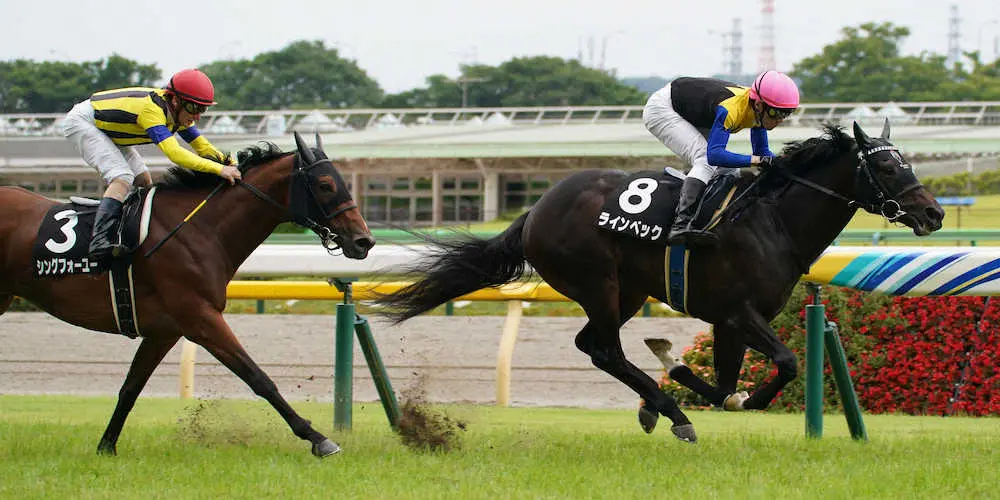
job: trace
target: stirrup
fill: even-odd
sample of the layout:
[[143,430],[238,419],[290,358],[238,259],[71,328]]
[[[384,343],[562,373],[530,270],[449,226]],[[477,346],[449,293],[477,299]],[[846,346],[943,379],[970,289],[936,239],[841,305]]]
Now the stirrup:
[[668,243],[672,245],[679,244],[683,244],[689,246],[694,246],[713,247],[718,245],[718,235],[710,231],[691,229],[687,229],[676,234],[668,236]]
[[95,248],[88,248],[88,258],[96,262],[105,261],[109,259],[116,259],[128,255],[129,251],[126,245],[110,243],[109,244],[99,246]]

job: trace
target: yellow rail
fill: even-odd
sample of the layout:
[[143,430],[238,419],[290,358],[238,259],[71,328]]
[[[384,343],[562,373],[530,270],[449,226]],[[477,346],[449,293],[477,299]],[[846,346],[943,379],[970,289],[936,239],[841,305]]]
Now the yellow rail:
[[[227,287],[227,297],[233,299],[288,299],[311,300],[343,300],[343,293],[334,286],[325,282],[305,281],[232,281]],[[522,300],[533,301],[570,301],[546,283],[512,283],[498,288],[486,288],[460,297],[455,300],[492,301]],[[352,297],[357,300],[368,300],[376,298],[378,294],[387,294],[392,293],[410,284],[410,282],[353,282],[352,287]]]
[[[231,299],[258,299],[343,300],[343,293],[330,283],[314,281],[231,281],[227,289],[227,296]],[[504,301],[513,300],[563,302],[570,300],[546,283],[512,283],[496,288],[486,288],[459,297],[454,300],[489,301]],[[352,287],[352,297],[357,300],[374,300],[378,294],[390,294],[412,283],[409,282],[353,282]],[[649,302],[657,302],[656,299],[650,298]]]

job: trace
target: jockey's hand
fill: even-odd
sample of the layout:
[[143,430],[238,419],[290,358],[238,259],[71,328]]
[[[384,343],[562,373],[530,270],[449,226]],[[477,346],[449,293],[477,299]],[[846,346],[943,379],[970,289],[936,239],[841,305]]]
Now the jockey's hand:
[[230,183],[230,185],[235,185],[237,181],[242,179],[241,173],[237,167],[229,165],[224,166],[218,175]]
[[774,156],[761,156],[760,159],[759,168],[762,170],[766,170],[777,167],[780,161]]

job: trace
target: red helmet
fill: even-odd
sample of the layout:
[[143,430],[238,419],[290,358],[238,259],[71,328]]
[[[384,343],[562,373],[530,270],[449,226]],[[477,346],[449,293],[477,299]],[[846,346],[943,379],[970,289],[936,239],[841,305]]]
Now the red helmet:
[[197,69],[186,69],[178,72],[172,76],[166,88],[170,92],[176,95],[182,99],[206,106],[210,106],[216,104],[214,100],[214,87],[209,77]]

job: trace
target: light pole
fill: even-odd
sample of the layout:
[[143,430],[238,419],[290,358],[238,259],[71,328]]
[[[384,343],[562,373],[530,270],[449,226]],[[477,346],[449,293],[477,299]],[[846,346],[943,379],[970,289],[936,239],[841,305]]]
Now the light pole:
[[603,71],[605,68],[606,54],[606,50],[609,40],[618,35],[626,33],[624,30],[618,30],[602,37],[602,41],[600,60],[598,68]]
[[471,77],[461,76],[456,79],[456,82],[461,86],[462,92],[462,98],[461,107],[466,109],[468,98],[468,83],[473,83],[484,82],[488,80],[487,78],[475,77]]

